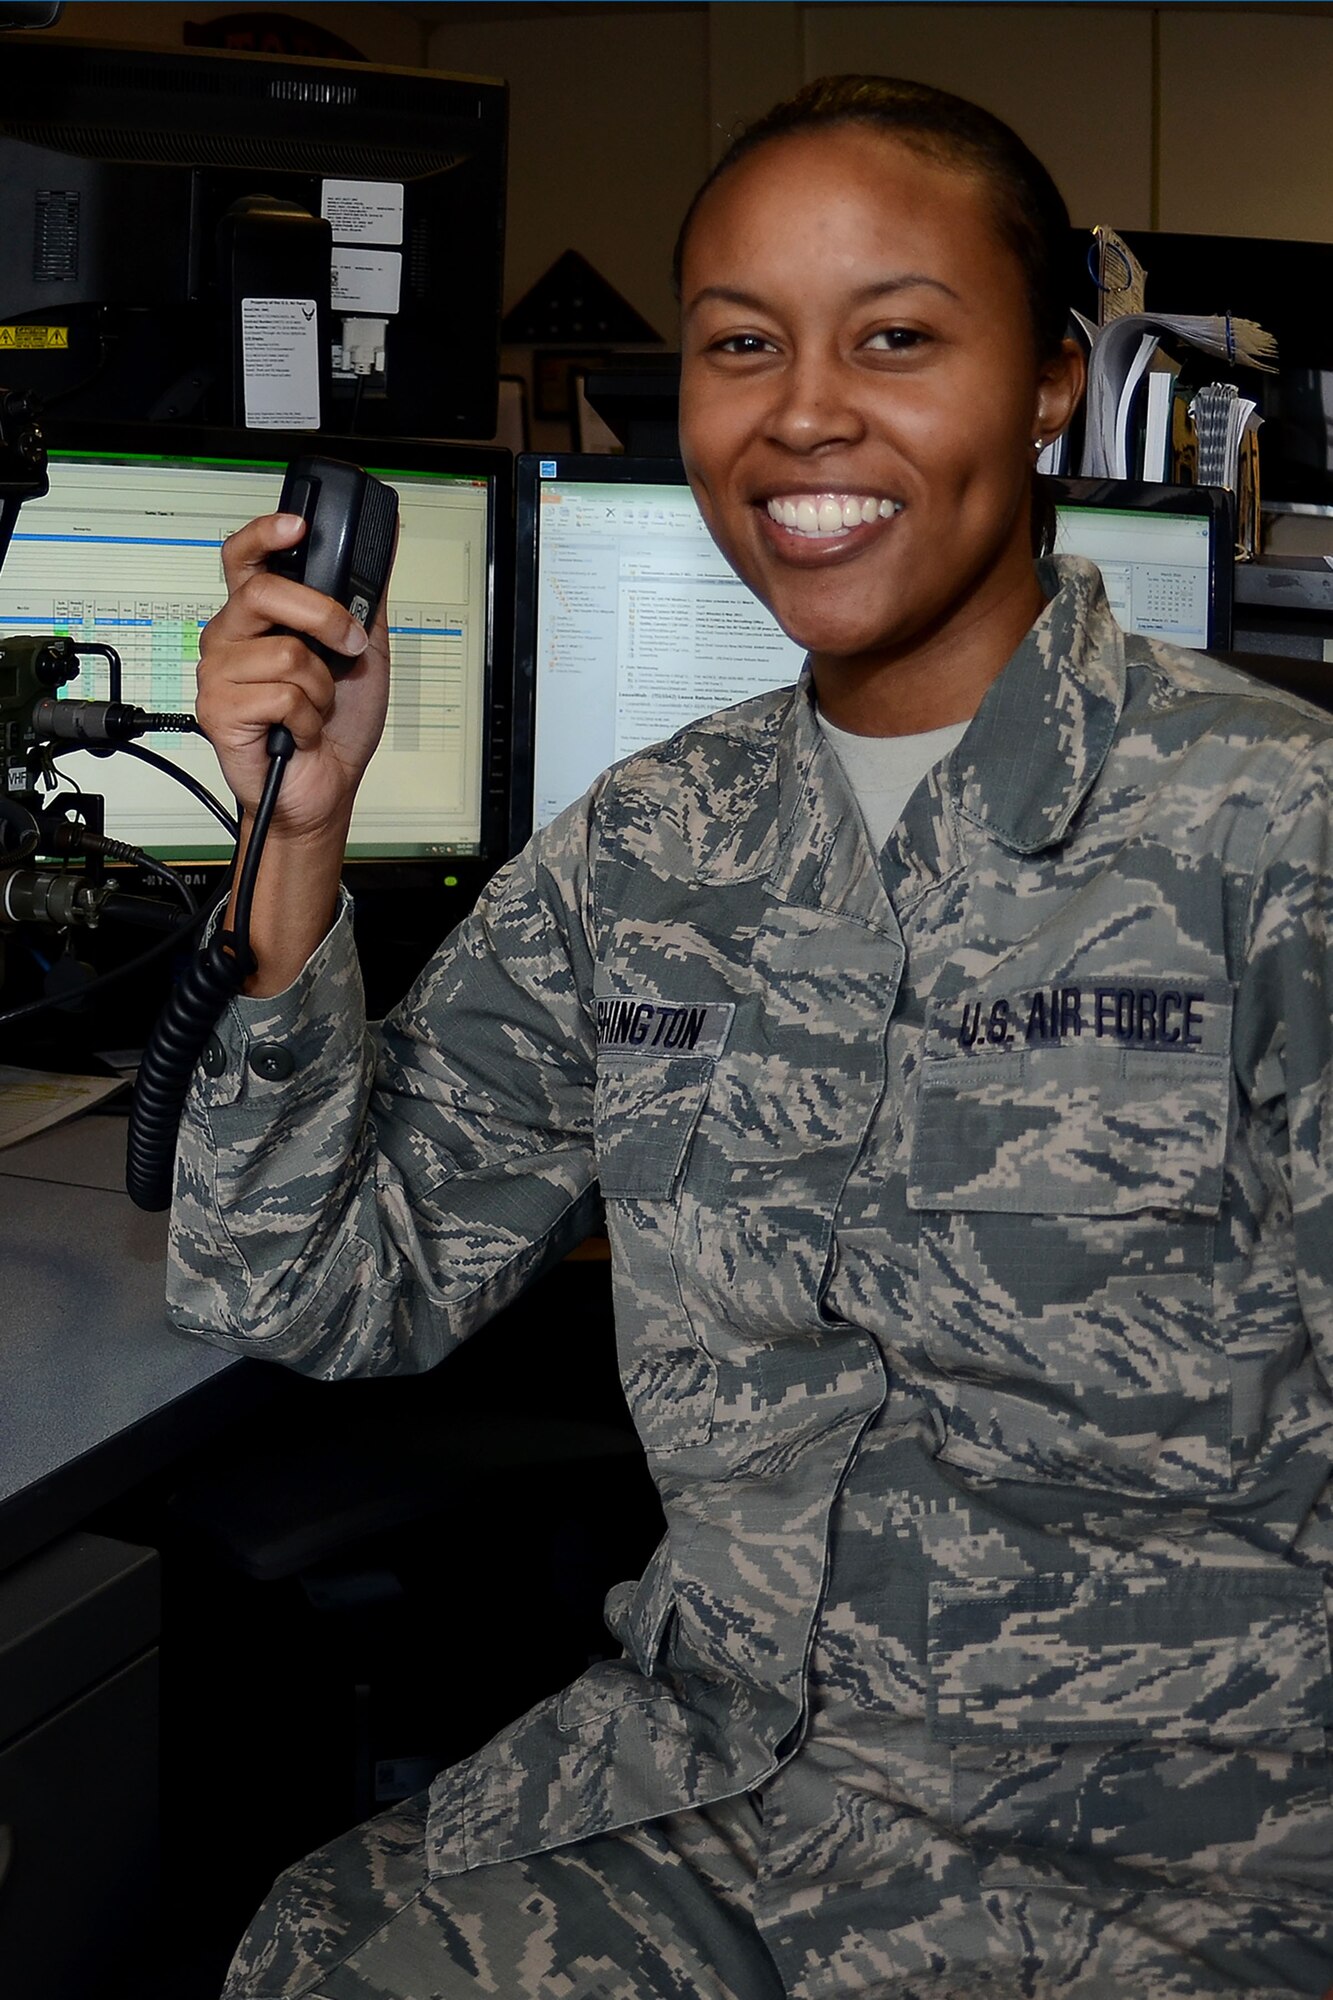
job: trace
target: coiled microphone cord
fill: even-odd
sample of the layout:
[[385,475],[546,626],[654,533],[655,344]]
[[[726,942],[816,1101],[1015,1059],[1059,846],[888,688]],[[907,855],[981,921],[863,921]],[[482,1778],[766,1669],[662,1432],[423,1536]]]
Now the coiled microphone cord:
[[171,1206],[175,1153],[180,1116],[198,1058],[219,1015],[257,967],[249,941],[251,911],[260,862],[285,770],[296,746],[288,729],[275,724],[268,733],[269,768],[237,883],[231,929],[217,933],[193,959],[160,1014],[145,1049],[133,1091],[127,1143],[126,1186],[131,1199],[142,1209],[158,1213]]

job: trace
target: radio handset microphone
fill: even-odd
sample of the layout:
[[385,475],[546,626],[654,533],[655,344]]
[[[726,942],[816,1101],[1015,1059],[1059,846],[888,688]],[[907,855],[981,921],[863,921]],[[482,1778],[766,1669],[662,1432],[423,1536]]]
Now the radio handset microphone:
[[[260,860],[286,765],[296,748],[287,727],[276,723],[268,732],[269,771],[239,875],[230,931],[218,932],[190,964],[155,1025],[139,1069],[130,1112],[126,1180],[129,1196],[143,1209],[160,1212],[171,1204],[177,1128],[194,1068],[217,1016],[255,969],[249,942],[250,914]],[[369,630],[377,613],[393,560],[399,500],[394,489],[355,465],[311,455],[290,462],[277,511],[300,515],[307,529],[295,547],[269,558],[269,568],[331,596]],[[356,661],[300,634],[337,677],[351,670]]]
[[[292,549],[276,552],[268,561],[269,571],[313,587],[343,605],[368,631],[373,623],[392,563],[398,516],[397,491],[353,464],[306,455],[288,465],[277,511],[300,516],[306,523],[305,533]],[[338,653],[317,640],[300,635],[337,678],[354,667],[355,659]],[[291,754],[293,746],[289,731],[276,724],[269,737],[270,754]]]

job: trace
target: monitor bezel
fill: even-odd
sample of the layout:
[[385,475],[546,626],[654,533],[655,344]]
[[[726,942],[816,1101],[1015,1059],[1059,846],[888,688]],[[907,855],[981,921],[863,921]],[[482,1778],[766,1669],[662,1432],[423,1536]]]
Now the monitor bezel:
[[1045,475],[1040,484],[1057,507],[1063,502],[1069,505],[1206,518],[1209,522],[1208,629],[1204,652],[1229,647],[1232,640],[1235,555],[1235,521],[1233,496],[1223,488],[1165,485],[1142,481]]
[[[461,442],[196,426],[150,426],[133,423],[62,419],[57,412],[43,423],[49,454],[130,459],[219,459],[276,469],[274,503],[276,507],[282,468],[293,458],[314,452],[391,473],[394,469],[488,480],[486,641],[483,662],[479,853],[444,856],[399,855],[347,856],[344,865],[361,885],[455,875],[460,868],[483,879],[508,857],[512,624],[513,456],[506,448]],[[230,864],[212,856],[178,864],[184,871],[220,871]]]

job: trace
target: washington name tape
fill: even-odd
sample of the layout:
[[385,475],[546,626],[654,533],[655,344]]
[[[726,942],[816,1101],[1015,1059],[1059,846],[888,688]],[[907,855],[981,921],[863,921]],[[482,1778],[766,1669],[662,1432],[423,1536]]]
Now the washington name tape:
[[645,1057],[674,1055],[718,1056],[725,1046],[735,1013],[735,1003],[682,1001],[642,997],[605,997],[596,1000],[596,1028],[598,1049],[610,1053]]

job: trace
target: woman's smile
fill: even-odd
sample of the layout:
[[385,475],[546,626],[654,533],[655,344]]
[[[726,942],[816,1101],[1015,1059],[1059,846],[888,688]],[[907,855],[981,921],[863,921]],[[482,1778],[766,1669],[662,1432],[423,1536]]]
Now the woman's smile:
[[774,522],[804,538],[827,539],[844,537],[858,527],[893,518],[902,505],[887,498],[820,492],[821,493],[775,496],[766,502],[766,512]]

